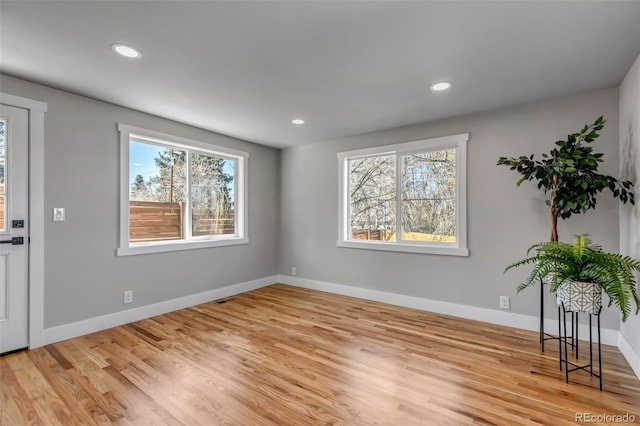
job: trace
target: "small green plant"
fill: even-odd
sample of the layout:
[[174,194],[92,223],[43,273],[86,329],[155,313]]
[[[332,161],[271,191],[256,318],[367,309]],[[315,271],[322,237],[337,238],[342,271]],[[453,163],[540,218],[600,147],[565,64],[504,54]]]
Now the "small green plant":
[[542,153],[542,160],[536,160],[533,155],[516,158],[500,157],[496,165],[506,165],[521,174],[522,178],[516,183],[519,187],[523,181],[537,181],[537,187],[551,196],[545,203],[550,207],[551,223],[551,241],[558,241],[557,223],[559,218],[566,219],[573,214],[583,213],[596,207],[596,196],[605,189],[609,189],[615,198],[619,198],[622,203],[634,203],[633,185],[631,181],[619,181],[614,177],[603,175],[598,173],[599,164],[603,161],[603,153],[593,153],[593,148],[589,145],[600,136],[598,132],[604,127],[606,120],[600,115],[593,124],[584,126],[579,132],[568,135],[566,140],[556,141],[556,146],[547,154]]
[[622,313],[623,323],[627,319],[632,310],[632,300],[635,304],[635,313],[640,312],[640,300],[636,290],[634,271],[640,271],[640,261],[622,255],[603,252],[600,246],[591,243],[585,235],[577,235],[572,243],[550,242],[535,244],[527,250],[527,257],[508,266],[505,271],[525,265],[533,265],[533,270],[525,281],[517,287],[518,293],[542,280],[548,280],[550,284],[550,289],[553,293],[561,286],[573,281],[597,283],[610,298],[609,306],[614,302]]

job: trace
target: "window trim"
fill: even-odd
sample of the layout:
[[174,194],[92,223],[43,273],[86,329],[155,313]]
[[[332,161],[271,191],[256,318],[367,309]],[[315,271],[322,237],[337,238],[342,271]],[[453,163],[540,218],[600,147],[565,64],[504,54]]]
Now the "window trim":
[[[467,155],[467,143],[469,139],[469,133],[453,135],[361,149],[341,152],[337,154],[339,162],[339,171],[338,234],[337,247],[429,254],[461,256],[470,256],[467,244],[467,202],[466,185]],[[392,154],[396,156],[396,163],[401,155],[419,152],[435,151],[445,149],[456,149],[456,242],[422,242],[402,240],[395,242],[376,242],[349,239],[350,221],[350,200],[347,201],[349,181],[349,160],[366,157],[379,156]],[[396,178],[400,172],[400,167],[396,165]],[[399,195],[395,201],[399,204]],[[396,213],[401,215],[399,208]]]
[[[120,177],[119,188],[120,192],[119,243],[116,253],[117,256],[124,256],[226,246],[248,244],[248,195],[247,184],[248,178],[247,162],[250,155],[246,152],[150,130],[119,123],[117,127],[120,136]],[[196,237],[189,240],[175,240],[129,243],[129,199],[130,195],[129,180],[129,146],[131,138],[136,136],[153,144],[164,146],[170,145],[178,148],[187,149],[198,154],[214,155],[227,159],[232,159],[236,161],[236,167],[234,176],[236,196],[235,202],[236,224],[236,234],[216,236],[215,239],[204,239],[200,237]]]

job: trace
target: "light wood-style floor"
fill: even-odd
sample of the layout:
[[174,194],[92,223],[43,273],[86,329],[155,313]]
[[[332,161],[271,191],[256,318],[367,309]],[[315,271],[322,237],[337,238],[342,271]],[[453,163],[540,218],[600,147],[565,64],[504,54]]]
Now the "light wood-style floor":
[[632,414],[640,423],[640,383],[616,347],[603,347],[604,392],[599,392],[596,379],[584,373],[573,373],[573,382],[567,385],[559,368],[555,344],[541,354],[536,333],[277,284],[233,297],[223,304],[213,302],[36,349],[0,357],[0,425],[90,425],[94,424],[179,425],[389,425],[540,424],[551,425],[574,424],[575,413],[608,414]]

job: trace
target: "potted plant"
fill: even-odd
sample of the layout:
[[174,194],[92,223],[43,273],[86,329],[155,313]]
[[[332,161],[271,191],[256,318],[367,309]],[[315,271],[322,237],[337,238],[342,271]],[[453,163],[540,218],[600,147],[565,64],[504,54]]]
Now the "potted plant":
[[623,323],[628,318],[634,304],[636,315],[640,310],[640,300],[636,290],[634,271],[640,271],[640,261],[618,254],[604,252],[600,246],[592,244],[585,235],[577,235],[572,243],[550,242],[534,244],[527,252],[527,257],[508,266],[505,271],[525,265],[533,264],[533,270],[525,281],[517,287],[518,293],[542,279],[548,279],[552,291],[557,291],[558,303],[563,302],[566,310],[597,314],[601,306],[601,294],[603,290],[610,298],[609,306],[613,303],[621,310]]
[[584,126],[579,132],[568,135],[566,140],[557,141],[556,146],[547,154],[542,153],[542,159],[536,160],[533,155],[516,158],[500,157],[497,164],[507,166],[523,175],[517,183],[517,187],[525,181],[537,181],[537,186],[550,196],[545,203],[550,207],[551,223],[551,241],[558,241],[557,223],[559,218],[566,219],[573,214],[583,213],[596,207],[596,196],[605,189],[609,189],[615,198],[619,198],[621,202],[634,204],[634,194],[632,190],[632,181],[619,181],[614,177],[603,175],[598,173],[599,164],[603,161],[603,153],[593,153],[593,148],[589,145],[600,136],[598,132],[603,128],[606,121],[601,115],[593,124]]

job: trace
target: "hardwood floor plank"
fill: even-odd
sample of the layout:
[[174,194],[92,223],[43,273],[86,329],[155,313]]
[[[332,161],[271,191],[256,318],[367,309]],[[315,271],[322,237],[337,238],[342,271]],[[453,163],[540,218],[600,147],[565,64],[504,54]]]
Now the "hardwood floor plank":
[[50,384],[42,375],[34,364],[33,364],[28,356],[21,356],[8,358],[8,365],[14,372],[17,384],[22,388],[32,407],[37,412],[39,417],[45,420],[45,424],[54,424],[56,425],[73,424],[73,418],[70,411],[59,396],[53,389]]
[[0,387],[3,403],[0,407],[0,411],[2,414],[3,424],[11,424],[40,425],[44,424],[38,412],[34,406],[34,402],[30,398],[22,387],[17,378],[12,367],[9,364],[9,360],[16,357],[22,357],[23,353],[15,353],[0,358]]
[[[545,353],[540,352],[537,333],[278,284],[234,296],[222,304],[211,302],[33,350],[0,357],[0,421],[2,425],[48,424],[81,425],[335,425],[574,425],[576,413],[623,415],[628,412],[640,424],[640,383],[617,348],[603,346],[604,392],[599,392],[597,380],[584,372],[572,373],[569,385],[558,367],[557,345],[549,344]],[[581,345],[581,361],[588,358],[586,345]]]
[[[28,353],[30,358],[40,373],[50,384],[57,394],[72,411],[73,423],[83,425],[108,424],[108,419],[89,396],[65,371],[71,368],[65,369],[60,362],[60,357],[53,358],[48,348],[39,348]],[[80,406],[82,410],[74,410],[75,406]]]
[[69,361],[69,360],[62,355],[57,349],[56,347],[52,346],[50,346],[45,347],[45,348],[56,361],[62,369],[67,370],[73,367],[73,366]]

